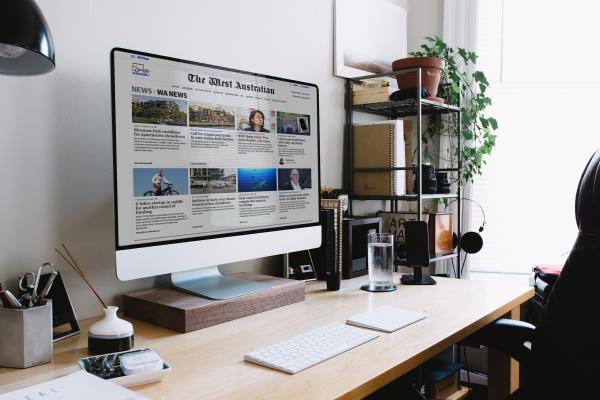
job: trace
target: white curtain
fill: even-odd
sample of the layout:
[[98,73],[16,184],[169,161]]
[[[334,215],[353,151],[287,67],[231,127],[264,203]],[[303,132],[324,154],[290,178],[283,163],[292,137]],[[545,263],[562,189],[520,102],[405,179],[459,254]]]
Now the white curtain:
[[[478,0],[444,0],[443,29],[443,39],[447,45],[453,48],[464,48],[469,51],[477,52],[478,12]],[[472,203],[465,201],[459,206],[462,206],[461,223],[461,233],[471,230],[471,217]],[[440,136],[440,167],[449,166],[442,164],[450,144],[447,136]],[[472,185],[469,183],[462,187],[462,197],[470,198],[472,194]],[[465,254],[460,255],[465,262],[461,276],[469,278],[469,258],[464,259]],[[449,274],[453,274],[454,270],[450,267],[452,261],[445,261],[445,267]],[[457,215],[456,208],[459,204],[456,201],[453,206],[454,215]],[[474,72],[474,67],[470,66],[468,72]],[[455,263],[454,267],[457,269],[461,267]]]

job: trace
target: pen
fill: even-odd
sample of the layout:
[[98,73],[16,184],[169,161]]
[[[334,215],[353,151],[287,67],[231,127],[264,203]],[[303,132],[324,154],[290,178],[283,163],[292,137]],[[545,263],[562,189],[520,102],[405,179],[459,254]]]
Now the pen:
[[42,270],[45,264],[44,264],[39,267],[36,275],[35,276],[33,286],[31,293],[31,302],[35,304],[36,303],[37,303],[38,296],[37,291],[39,283]]

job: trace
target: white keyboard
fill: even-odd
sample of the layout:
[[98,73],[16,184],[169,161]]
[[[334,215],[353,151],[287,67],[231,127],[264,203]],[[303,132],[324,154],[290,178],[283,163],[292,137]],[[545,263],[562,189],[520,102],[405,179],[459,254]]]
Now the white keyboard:
[[244,360],[292,374],[294,374],[376,338],[378,334],[339,323],[333,323],[284,340],[248,353],[244,355]]

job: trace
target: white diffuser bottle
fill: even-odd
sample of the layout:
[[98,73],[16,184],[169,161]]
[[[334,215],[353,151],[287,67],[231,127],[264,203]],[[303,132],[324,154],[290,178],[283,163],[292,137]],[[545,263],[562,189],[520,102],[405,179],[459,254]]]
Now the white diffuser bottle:
[[110,306],[104,309],[104,318],[90,326],[88,337],[88,349],[89,353],[94,355],[124,351],[129,350],[134,346],[134,334],[133,327],[131,323],[122,319],[117,316],[118,307]]

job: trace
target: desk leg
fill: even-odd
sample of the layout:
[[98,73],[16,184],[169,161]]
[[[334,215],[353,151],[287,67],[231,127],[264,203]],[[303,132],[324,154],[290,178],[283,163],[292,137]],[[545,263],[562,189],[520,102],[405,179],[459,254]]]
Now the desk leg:
[[[519,366],[518,362],[508,356],[488,347],[488,391],[487,400],[503,400],[519,388]],[[518,306],[503,317],[518,320],[520,319],[520,306]]]

